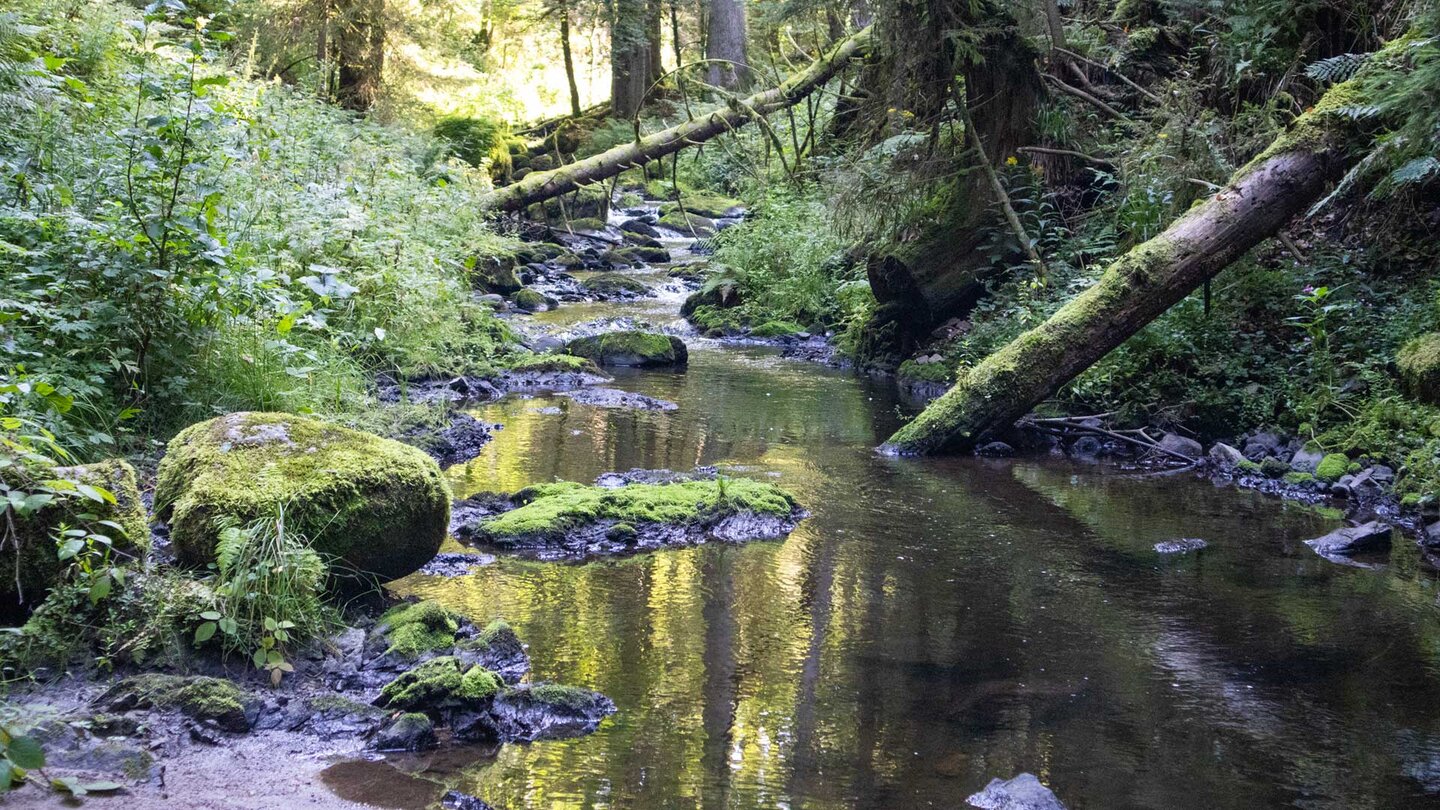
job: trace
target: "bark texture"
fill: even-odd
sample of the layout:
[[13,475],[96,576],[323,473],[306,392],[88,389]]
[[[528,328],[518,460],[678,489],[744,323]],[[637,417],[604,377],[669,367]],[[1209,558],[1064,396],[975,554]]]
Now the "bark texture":
[[747,51],[747,26],[744,0],[710,0],[706,44],[706,58],[712,60],[724,60],[710,63],[707,82],[712,85],[732,89],[748,87],[750,79]]
[[647,0],[615,0],[610,29],[611,41],[611,99],[613,116],[629,119],[639,110],[656,70],[651,63],[653,52],[649,39],[650,30],[649,15],[651,3]]
[[879,449],[887,454],[918,455],[944,450],[968,450],[989,433],[1006,428],[1283,225],[1315,201],[1330,182],[1339,177],[1354,160],[1356,135],[1352,121],[1334,111],[1355,101],[1352,83],[1334,88],[1285,135],[1233,177],[1225,189],[1179,218],[1161,234],[1133,249],[1109,267],[1095,285],[1065,305],[1050,318],[981,362]]
[[344,108],[361,112],[367,111],[374,103],[379,93],[383,74],[385,41],[384,0],[348,0],[337,5],[338,16],[335,36],[338,66],[335,96],[338,103]]
[[779,86],[760,92],[682,124],[555,170],[527,175],[521,182],[497,190],[487,197],[488,206],[503,211],[513,211],[569,192],[677,152],[686,147],[701,143],[762,116],[796,104],[836,75],[854,57],[867,51],[871,41],[871,30],[867,28],[838,43],[805,70],[792,76]]

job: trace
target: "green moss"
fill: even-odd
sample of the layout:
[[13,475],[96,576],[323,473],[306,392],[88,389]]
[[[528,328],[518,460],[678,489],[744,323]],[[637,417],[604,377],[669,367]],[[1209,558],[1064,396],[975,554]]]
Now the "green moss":
[[503,636],[514,636],[513,628],[503,619],[496,618],[489,623],[479,634],[477,638],[486,645],[490,645]]
[[568,225],[570,230],[576,232],[588,231],[593,232],[598,232],[606,230],[607,226],[606,222],[597,218],[589,217],[583,217],[569,220]]
[[1268,456],[1260,464],[1260,472],[1270,478],[1279,478],[1291,471],[1289,465],[1273,456]]
[[455,645],[454,635],[460,625],[460,618],[433,601],[427,600],[416,604],[396,606],[381,617],[380,624],[390,643],[387,653],[395,653],[408,658],[416,658],[426,653],[447,650]]
[[530,697],[537,702],[580,710],[589,706],[592,701],[592,692],[583,688],[553,683],[543,683],[532,686],[529,690]]
[[567,482],[540,485],[523,490],[515,496],[525,505],[482,522],[482,535],[498,544],[535,536],[558,539],[574,529],[603,520],[613,520],[623,524],[661,523],[685,524],[707,516],[745,512],[770,515],[789,515],[796,506],[793,497],[777,486],[745,479],[733,479],[722,481],[699,481],[663,484],[636,484],[615,488],[606,488]]
[[1429,333],[1409,341],[1401,348],[1396,357],[1396,366],[1407,394],[1419,400],[1431,404],[1440,404],[1440,333]]
[[1342,453],[1332,453],[1324,456],[1316,468],[1315,477],[1324,482],[1333,483],[1345,475],[1350,463],[1349,457]]
[[1314,483],[1317,479],[1315,475],[1303,472],[1292,471],[1284,474],[1281,480],[1285,483],[1294,486],[1308,485]]
[[772,320],[764,323],[751,330],[750,334],[755,337],[778,337],[792,335],[807,331],[802,325],[791,321]]
[[1236,464],[1236,470],[1243,474],[1250,475],[1262,474],[1262,466],[1255,462],[1248,460],[1243,460]]
[[512,295],[511,300],[517,308],[529,312],[545,311],[548,307],[548,303],[544,295],[528,287],[520,290]]
[[231,518],[243,524],[284,509],[288,533],[305,537],[319,554],[347,571],[388,580],[411,572],[433,557],[447,533],[451,493],[436,463],[422,451],[389,439],[284,413],[237,413],[190,426],[172,440],[159,468],[155,498],[159,511],[170,520],[172,541],[182,561],[193,566],[212,562],[219,518]]
[[1423,498],[1419,493],[1412,492],[1404,495],[1400,500],[1401,507],[1407,509],[1413,509],[1417,508],[1421,505]]
[[435,710],[463,705],[468,702],[485,699],[494,695],[503,686],[497,674],[477,665],[472,666],[453,656],[444,656],[427,661],[404,673],[383,687],[377,705],[394,710]]
[[[151,543],[149,521],[138,485],[135,469],[126,461],[114,459],[91,464],[56,468],[48,472],[51,478],[104,489],[114,496],[115,503],[99,502],[79,496],[59,500],[28,518],[15,521],[15,544],[0,555],[0,615],[11,612],[23,594],[27,610],[39,605],[45,595],[59,580],[70,563],[58,559],[54,536],[61,525],[83,529],[110,538],[118,551],[142,559],[149,553]],[[105,523],[117,523],[118,529]]]
[[592,277],[582,282],[582,286],[590,293],[600,295],[614,295],[628,293],[639,295],[648,295],[651,291],[645,284],[631,276],[612,274],[606,274]]
[[954,368],[949,362],[943,361],[939,362],[921,363],[911,360],[905,360],[898,369],[898,375],[904,379],[950,384],[955,378]]
[[124,694],[129,704],[137,708],[177,709],[186,715],[196,719],[213,720],[228,720],[243,719],[246,693],[232,681],[204,676],[186,677],[155,673],[148,673],[124,679],[112,690],[112,694]]
[[685,235],[691,235],[703,238],[712,236],[716,233],[715,224],[711,219],[692,213],[682,213],[677,210],[664,215],[659,219],[658,224],[669,229]]
[[[663,247],[647,246],[642,245],[625,247],[611,251],[613,263],[624,263],[633,265],[648,264],[661,264],[671,261],[671,256],[668,250]],[[614,262],[617,258],[620,262]]]
[[749,320],[734,308],[723,308],[708,304],[703,304],[693,308],[687,315],[688,320],[708,336],[720,336],[739,333],[748,328]]
[[510,370],[521,372],[574,372],[601,375],[600,369],[590,359],[566,354],[528,354],[509,362]]
[[568,353],[589,359],[601,366],[614,365],[625,366],[680,365],[688,362],[688,352],[684,343],[678,338],[664,334],[636,331],[618,331],[573,340],[565,347]]

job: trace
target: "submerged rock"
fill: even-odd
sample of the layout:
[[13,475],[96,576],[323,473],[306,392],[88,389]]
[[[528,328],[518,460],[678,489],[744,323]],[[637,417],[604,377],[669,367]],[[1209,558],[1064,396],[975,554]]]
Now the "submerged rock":
[[609,408],[623,408],[652,411],[670,411],[679,409],[676,403],[641,394],[603,387],[592,387],[572,391],[562,392],[560,395],[586,405]]
[[565,354],[541,354],[527,357],[513,363],[511,368],[500,375],[497,381],[498,387],[508,392],[564,391],[610,382],[612,378],[604,374],[594,362],[586,358]]
[[975,451],[975,455],[984,457],[999,458],[1007,458],[1013,456],[1015,452],[1014,448],[1010,445],[1002,441],[993,441],[978,447]]
[[212,562],[218,533],[215,520],[224,517],[244,524],[284,509],[288,532],[301,537],[340,570],[379,580],[396,579],[414,571],[434,557],[447,533],[451,496],[437,463],[417,448],[377,436],[284,413],[237,413],[190,426],[172,440],[159,467],[155,500],[170,523],[171,539],[182,563],[198,567]]
[[404,431],[398,437],[401,441],[424,450],[443,467],[461,463],[475,458],[492,438],[492,432],[501,428],[499,424],[488,424],[463,411],[456,410],[446,414],[446,423],[441,426],[419,425]]
[[967,802],[970,806],[982,810],[1067,810],[1054,794],[1032,774],[1022,773],[1009,780],[994,779],[980,792],[968,797]]
[[1180,538],[1174,540],[1164,541],[1155,544],[1153,548],[1158,553],[1164,555],[1182,554],[1202,550],[1208,546],[1207,541],[1197,538]]
[[445,810],[496,810],[492,806],[477,797],[453,789],[447,791],[441,799],[441,807]]
[[492,495],[473,508],[474,519],[457,523],[453,532],[462,539],[509,549],[560,552],[574,555],[619,553],[668,546],[692,545],[714,540],[732,542],[787,536],[806,514],[788,493],[774,485],[745,479],[721,480],[716,479],[657,484],[634,483],[616,487],[591,486],[570,482],[537,485],[511,495],[508,509]]
[[496,695],[487,710],[467,715],[456,723],[454,730],[457,736],[470,740],[533,741],[581,736],[594,732],[603,719],[616,711],[614,703],[607,697],[592,690],[549,683],[511,687]]
[[688,352],[685,343],[677,337],[658,333],[635,331],[620,331],[579,338],[568,343],[566,349],[569,354],[588,359],[601,366],[641,367],[685,365],[688,361]]
[[1317,554],[1332,560],[1366,552],[1383,551],[1390,549],[1393,531],[1390,525],[1377,521],[1371,521],[1359,526],[1342,528],[1321,537],[1305,541]]

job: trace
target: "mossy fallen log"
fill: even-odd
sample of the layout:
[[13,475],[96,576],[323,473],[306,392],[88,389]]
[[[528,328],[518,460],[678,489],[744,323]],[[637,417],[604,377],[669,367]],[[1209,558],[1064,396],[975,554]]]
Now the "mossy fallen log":
[[1128,252],[1107,269],[1096,284],[1063,306],[1050,318],[982,361],[879,448],[885,454],[920,455],[945,450],[969,450],[990,432],[1006,428],[1124,342],[1306,208],[1359,157],[1360,130],[1345,110],[1362,101],[1355,81],[1334,86],[1313,109],[1233,177],[1227,187],[1174,222],[1164,232]]
[[804,70],[794,75],[776,87],[765,90],[679,125],[616,147],[576,163],[549,171],[533,172],[514,184],[495,191],[485,200],[490,207],[503,211],[515,211],[608,178],[674,153],[688,146],[697,145],[767,114],[781,110],[800,102],[831,79],[855,57],[866,53],[872,41],[872,28],[866,27],[835,45]]

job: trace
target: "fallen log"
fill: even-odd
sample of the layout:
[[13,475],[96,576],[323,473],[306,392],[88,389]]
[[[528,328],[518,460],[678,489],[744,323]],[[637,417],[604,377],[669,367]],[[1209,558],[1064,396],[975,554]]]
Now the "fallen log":
[[619,146],[573,164],[549,171],[532,173],[516,184],[496,190],[485,198],[486,206],[503,211],[515,211],[593,183],[611,178],[627,170],[664,157],[744,125],[757,118],[796,104],[829,81],[855,57],[867,52],[872,41],[872,28],[867,27],[838,43],[803,71],[794,75],[778,86],[755,94],[682,124]]
[[1045,322],[1028,331],[974,367],[911,422],[896,432],[879,450],[891,455],[922,455],[944,450],[967,450],[992,431],[1007,428],[1100,359],[1308,207],[1359,158],[1360,128],[1344,109],[1361,101],[1356,81],[1336,85],[1286,133],[1232,177],[1228,186],[1172,223],[1163,233],[1134,248],[1111,265],[1093,286],[1064,305]]

